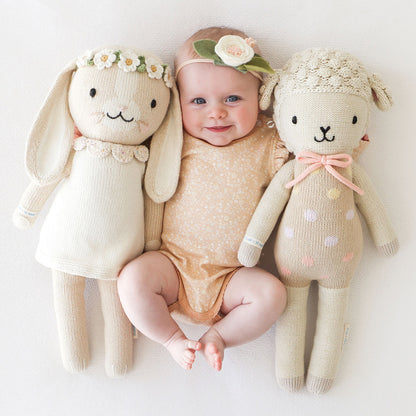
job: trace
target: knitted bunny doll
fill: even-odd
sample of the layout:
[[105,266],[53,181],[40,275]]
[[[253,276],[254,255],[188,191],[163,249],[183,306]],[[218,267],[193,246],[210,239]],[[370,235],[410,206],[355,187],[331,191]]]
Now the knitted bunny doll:
[[[14,215],[14,222],[20,229],[29,227],[58,183],[62,181],[42,228],[36,257],[39,262],[52,269],[55,304],[63,363],[68,371],[75,372],[84,370],[89,358],[84,299],[85,278],[98,279],[105,325],[106,368],[108,376],[122,376],[132,364],[132,335],[131,326],[122,309],[117,295],[116,278],[122,267],[143,251],[146,231],[146,246],[155,248],[161,223],[160,216],[161,203],[169,199],[176,189],[180,164],[182,140],[182,127],[178,95],[171,76],[170,68],[152,54],[117,47],[88,52],[82,57],[72,61],[59,75],[44,104],[30,133],[26,154],[26,167],[32,182],[23,195]],[[148,197],[143,195],[142,184],[148,158],[145,182]],[[150,151],[140,143],[152,136]],[[73,140],[75,124],[82,136]]]
[[363,242],[358,209],[366,221],[376,246],[385,255],[395,254],[398,249],[398,242],[386,214],[366,173],[351,157],[352,152],[359,144],[368,126],[371,103],[375,102],[379,109],[386,110],[391,106],[390,92],[377,75],[368,73],[356,58],[340,51],[327,49],[310,49],[293,56],[286,65],[269,83],[262,98],[262,107],[267,108],[274,90],[274,118],[281,137],[288,149],[296,154],[296,159],[290,161],[277,173],[263,196],[249,225],[239,251],[239,259],[244,266],[254,266],[259,259],[262,248],[284,208],[284,212],[278,229],[274,252],[279,275],[286,286],[288,295],[287,310],[277,323],[276,334],[276,372],[279,384],[286,390],[295,391],[301,388],[304,382],[304,355],[307,297],[311,281],[318,280],[319,294],[317,325],[307,381],[309,391],[319,394],[328,391],[335,377],[344,335],[344,319],[350,282],[360,259]]

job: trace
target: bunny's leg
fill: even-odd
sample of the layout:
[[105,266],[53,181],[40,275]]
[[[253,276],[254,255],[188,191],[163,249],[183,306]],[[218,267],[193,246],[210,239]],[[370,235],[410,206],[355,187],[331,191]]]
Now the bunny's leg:
[[307,387],[310,392],[317,394],[322,394],[328,391],[331,387],[336,374],[338,364],[342,349],[345,326],[345,317],[349,288],[328,288],[320,285],[319,290],[318,313],[315,337],[308,373],[307,382]]
[[132,325],[126,316],[123,310],[118,296],[116,280],[98,280],[98,284],[100,292],[102,308],[105,326],[105,365],[108,376],[113,377],[123,377],[132,366],[133,350]]
[[85,278],[53,270],[52,273],[53,278],[54,300],[62,358],[65,369],[70,372],[75,373],[84,370],[88,363],[89,359],[89,352],[85,310],[84,292],[85,286]]
[[276,323],[276,375],[279,385],[285,390],[292,392],[300,390],[304,383],[304,356],[307,314],[307,302],[310,284],[304,287],[290,287],[286,286],[287,292],[287,306],[285,311]]

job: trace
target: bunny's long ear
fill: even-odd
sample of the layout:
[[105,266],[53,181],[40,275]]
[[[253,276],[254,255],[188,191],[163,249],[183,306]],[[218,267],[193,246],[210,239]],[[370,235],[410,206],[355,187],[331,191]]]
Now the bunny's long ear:
[[74,132],[74,123],[69,113],[68,98],[68,91],[73,72],[76,68],[75,59],[63,69],[64,70],[59,74],[46,99],[36,119],[29,136],[26,151],[26,168],[28,173],[32,180],[41,185],[49,184],[61,179],[63,172],[68,160],[72,145],[72,141]]
[[154,202],[159,203],[167,201],[174,193],[178,184],[183,138],[182,120],[178,93],[175,83],[171,89],[171,102],[166,116],[162,124],[152,137],[150,147],[150,155],[146,171],[145,182],[146,192]]
[[259,101],[260,109],[263,111],[267,110],[271,103],[271,100],[272,96],[275,86],[279,83],[280,79],[280,75],[279,71],[277,71],[272,75],[270,75],[265,78],[263,84],[261,88],[261,93]]
[[372,90],[372,95],[375,103],[380,110],[385,111],[391,108],[393,103],[391,91],[390,89],[377,74],[370,74],[368,78],[370,83],[370,86]]

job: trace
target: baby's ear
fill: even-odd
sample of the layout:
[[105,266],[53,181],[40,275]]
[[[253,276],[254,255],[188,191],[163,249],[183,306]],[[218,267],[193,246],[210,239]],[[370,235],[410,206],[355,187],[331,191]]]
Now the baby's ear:
[[386,111],[391,108],[393,102],[390,88],[383,82],[379,75],[372,73],[374,74],[370,74],[368,78],[372,92],[373,99],[378,108],[383,111]]
[[272,96],[275,86],[279,83],[280,79],[280,72],[276,71],[273,75],[266,76],[260,89],[260,97],[259,102],[260,110],[264,111],[267,110],[271,103]]

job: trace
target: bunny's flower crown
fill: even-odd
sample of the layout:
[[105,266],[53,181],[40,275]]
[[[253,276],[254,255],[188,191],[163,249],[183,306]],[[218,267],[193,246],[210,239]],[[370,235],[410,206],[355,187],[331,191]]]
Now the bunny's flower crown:
[[168,64],[163,64],[158,60],[153,57],[138,56],[134,51],[126,51],[105,49],[95,53],[91,51],[87,51],[77,59],[77,67],[94,66],[101,70],[102,69],[109,68],[114,64],[118,65],[119,68],[126,72],[134,72],[147,73],[148,77],[154,79],[163,79],[167,87],[170,88],[173,86],[173,81],[172,72]]

